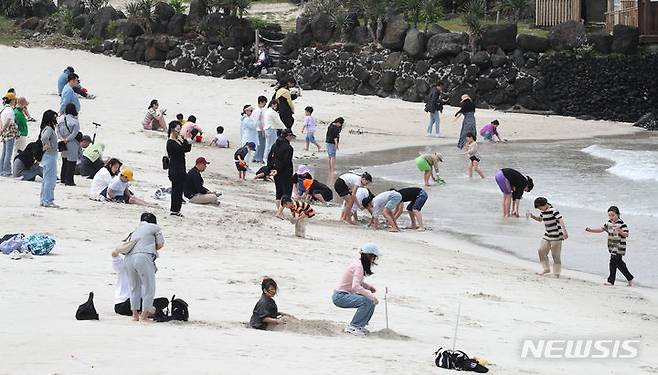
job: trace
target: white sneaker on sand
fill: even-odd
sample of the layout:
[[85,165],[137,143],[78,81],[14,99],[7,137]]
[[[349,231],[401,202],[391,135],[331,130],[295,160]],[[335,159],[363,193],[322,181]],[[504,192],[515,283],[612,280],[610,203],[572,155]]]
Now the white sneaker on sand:
[[352,326],[353,325],[349,324],[347,326],[346,324],[344,331],[345,333],[349,333],[355,336],[360,337],[365,337],[365,332],[360,329],[360,328]]

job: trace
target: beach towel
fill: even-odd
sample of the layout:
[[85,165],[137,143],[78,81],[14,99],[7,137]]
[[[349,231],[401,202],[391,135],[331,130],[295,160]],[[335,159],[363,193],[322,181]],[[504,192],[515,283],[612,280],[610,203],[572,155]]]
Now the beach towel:
[[29,235],[25,240],[25,244],[32,254],[37,255],[45,255],[52,251],[56,243],[55,239],[46,235],[42,233],[35,233]]

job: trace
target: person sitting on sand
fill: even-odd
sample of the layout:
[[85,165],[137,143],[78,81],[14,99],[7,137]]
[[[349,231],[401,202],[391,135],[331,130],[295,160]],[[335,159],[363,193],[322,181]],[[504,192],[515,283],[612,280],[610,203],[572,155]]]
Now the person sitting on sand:
[[186,180],[185,181],[184,194],[190,203],[199,204],[218,204],[218,197],[217,193],[210,191],[203,186],[204,182],[201,173],[205,171],[208,164],[211,164],[203,157],[198,157],[195,162],[195,166],[188,171]]
[[304,193],[302,198],[308,200],[317,201],[325,204],[333,200],[333,193],[331,189],[326,185],[314,179],[304,179],[303,183],[304,189]]
[[467,170],[467,174],[470,179],[474,169],[483,180],[485,177],[479,166],[481,159],[478,151],[479,147],[477,143],[474,134],[470,133],[466,133],[466,142],[465,146],[466,150],[464,153],[469,160]]
[[121,161],[115,158],[111,158],[105,163],[104,167],[97,172],[92,180],[90,187],[89,194],[89,199],[100,201],[106,199],[101,194],[109,185],[112,181],[114,177],[118,175],[119,172],[122,165]]
[[371,224],[374,229],[379,229],[379,215],[383,215],[389,227],[389,232],[400,232],[396,222],[396,218],[394,215],[398,205],[401,201],[402,197],[400,193],[394,190],[389,190],[378,194],[373,198],[368,197],[363,200],[363,206],[370,211],[372,217]]
[[210,142],[210,145],[213,146],[220,148],[230,148],[230,142],[228,138],[224,133],[224,127],[219,125],[216,129],[217,134],[215,138]]
[[504,168],[495,173],[495,180],[504,196],[502,205],[503,211],[503,217],[511,217],[509,216],[519,217],[519,205],[524,192],[529,192],[534,188],[534,183],[530,176],[525,176],[515,169],[509,168]]
[[180,134],[186,139],[191,140],[196,140],[198,135],[202,135],[203,133],[202,129],[196,123],[197,119],[194,115],[190,115],[184,125],[182,125]]
[[146,115],[142,122],[143,129],[148,130],[160,131],[164,131],[167,129],[167,125],[165,117],[167,109],[159,109],[159,103],[157,99],[153,99],[148,106]]
[[12,176],[18,178],[22,178],[22,180],[30,181],[34,181],[36,176],[43,178],[43,169],[39,164],[43,155],[43,150],[37,142],[31,142],[25,146],[25,149],[19,152],[14,159],[12,167]]
[[375,287],[365,282],[364,278],[373,274],[372,267],[377,265],[377,259],[384,256],[376,244],[366,243],[360,248],[360,257],[351,261],[334,291],[332,296],[332,300],[335,306],[342,308],[358,308],[350,323],[345,326],[344,332],[357,336],[364,336],[369,333],[367,326],[374,312],[376,306],[379,302],[375,295],[376,291]]
[[481,128],[480,133],[484,140],[492,141],[497,143],[503,141],[498,131],[498,128],[500,124],[498,120],[495,120]]
[[315,216],[315,212],[309,203],[304,202],[295,200],[292,200],[290,196],[286,195],[281,197],[281,206],[290,209],[292,216],[291,223],[295,225],[295,236],[305,238],[306,226],[307,220]]
[[150,207],[158,207],[158,204],[148,202],[133,195],[129,188],[130,187],[129,183],[134,180],[133,176],[133,172],[131,168],[123,168],[119,174],[113,178],[108,187],[101,191],[101,194],[106,200],[116,202],[122,202],[128,204],[133,204]]
[[239,173],[239,179],[245,180],[246,176],[246,172],[248,169],[248,165],[245,159],[250,151],[254,151],[256,145],[252,142],[248,142],[243,146],[238,149],[234,154],[234,161],[237,169]]
[[405,202],[409,202],[406,209],[410,218],[411,224],[407,229],[417,229],[420,231],[425,231],[421,211],[428,198],[427,192],[421,188],[417,187],[410,187],[397,190],[401,195],[402,199],[394,214],[394,218],[397,220],[400,216]]
[[278,291],[277,283],[272,278],[267,277],[262,280],[261,286],[262,294],[255,306],[252,313],[249,324],[251,328],[265,330],[269,328],[273,325],[285,324],[287,314],[278,311],[278,308],[274,298]]
[[350,224],[354,224],[351,218],[351,210],[355,199],[355,195],[358,188],[367,185],[372,182],[372,177],[368,172],[364,172],[361,176],[353,173],[346,173],[338,177],[334,185],[334,188],[337,193],[343,200],[344,205],[341,214],[340,220]]
[[[430,177],[437,182],[444,181],[439,178],[439,163],[443,162],[443,158],[441,154],[437,152],[434,153],[428,153],[419,155],[415,160],[416,165],[419,171],[424,173],[423,177],[425,186],[430,186],[429,181]],[[436,177],[434,176],[434,172],[436,173]]]
[[534,207],[540,211],[540,215],[536,216],[529,211],[526,216],[536,221],[545,223],[545,232],[542,238],[540,247],[538,253],[543,270],[539,275],[545,275],[550,273],[550,266],[548,256],[550,251],[554,262],[553,269],[553,274],[556,278],[560,278],[561,266],[561,257],[562,241],[568,239],[567,229],[562,216],[559,211],[554,208],[544,197],[537,197],[534,202]]
[[[155,262],[158,256],[158,252],[163,248],[165,242],[161,228],[157,224],[157,219],[155,215],[151,213],[142,213],[140,220],[140,224],[131,234],[129,238],[137,241],[132,250],[126,255],[124,260],[127,274],[130,281],[130,302],[133,321],[146,320],[154,313],[153,304],[156,289],[155,278],[156,267]],[[141,314],[138,313],[141,307]]]
[[301,197],[304,193],[305,189],[303,183],[305,179],[311,179],[313,178],[308,167],[304,164],[300,164],[295,172],[292,176],[292,197],[296,196]]
[[620,212],[618,206],[610,206],[608,209],[608,221],[600,227],[586,227],[585,231],[591,233],[599,233],[606,232],[608,236],[607,244],[610,255],[609,268],[610,272],[607,281],[604,285],[609,286],[614,286],[616,279],[616,274],[618,268],[627,280],[629,287],[633,285],[632,281],[634,277],[628,269],[626,264],[622,259],[626,252],[627,245],[626,241],[629,236],[629,231],[628,227],[620,217]]
[[275,171],[272,167],[272,166],[267,164],[258,169],[254,178],[255,180],[262,179],[263,181],[267,181],[269,182],[273,181],[271,177],[275,176]]
[[93,179],[97,172],[104,166],[103,159],[103,154],[105,147],[104,145],[100,143],[90,144],[84,148],[84,143],[92,141],[86,134],[81,141],[81,146],[84,150],[80,159],[80,175],[89,179]]

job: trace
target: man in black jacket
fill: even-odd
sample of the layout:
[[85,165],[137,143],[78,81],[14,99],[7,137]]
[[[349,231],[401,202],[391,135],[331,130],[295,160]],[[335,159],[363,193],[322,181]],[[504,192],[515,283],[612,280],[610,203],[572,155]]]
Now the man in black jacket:
[[268,157],[268,164],[273,166],[273,169],[276,171],[274,177],[276,194],[275,196],[277,211],[276,217],[283,218],[283,208],[280,203],[281,197],[285,195],[290,196],[292,191],[293,159],[294,150],[289,141],[294,137],[292,131],[288,129],[284,129],[274,145]]
[[440,114],[443,109],[443,101],[441,97],[443,93],[443,84],[441,81],[437,81],[435,85],[431,89],[429,96],[427,98],[425,108],[425,112],[428,112],[430,116],[429,122],[427,130],[427,136],[431,138],[433,129],[435,126],[436,131],[434,136],[439,137],[440,127]]
[[190,203],[201,204],[219,204],[218,198],[216,193],[208,190],[203,186],[204,182],[200,172],[205,171],[206,167],[209,162],[203,157],[198,157],[193,168],[189,170],[185,181],[184,194]]

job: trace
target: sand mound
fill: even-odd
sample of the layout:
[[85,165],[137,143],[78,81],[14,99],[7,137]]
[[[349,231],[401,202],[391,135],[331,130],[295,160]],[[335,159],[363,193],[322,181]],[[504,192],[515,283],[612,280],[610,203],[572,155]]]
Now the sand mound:
[[387,328],[377,331],[371,331],[369,335],[367,336],[372,337],[373,337],[390,340],[397,340],[406,341],[411,340],[411,337],[404,335],[398,333],[391,329]]
[[317,336],[336,336],[341,334],[343,327],[335,322],[324,320],[311,320],[299,319],[293,316],[288,316],[286,324],[276,326],[272,329],[275,331],[281,331],[298,333]]

